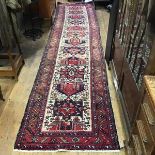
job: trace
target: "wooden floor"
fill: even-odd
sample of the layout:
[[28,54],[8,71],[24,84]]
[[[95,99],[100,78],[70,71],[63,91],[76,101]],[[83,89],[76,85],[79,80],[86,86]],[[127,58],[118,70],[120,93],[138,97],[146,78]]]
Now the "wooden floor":
[[[118,152],[95,153],[93,152],[86,153],[82,152],[78,153],[79,152],[60,152],[54,153],[42,152],[38,153],[30,152],[17,152],[13,150],[13,148],[17,133],[20,126],[21,122],[30,92],[32,88],[33,84],[39,65],[43,51],[45,45],[48,37],[48,32],[45,32],[42,38],[36,42],[28,41],[24,42],[22,46],[24,50],[25,66],[23,67],[19,76],[19,81],[15,83],[12,79],[0,79],[0,82],[3,88],[5,97],[8,98],[7,102],[0,102],[0,155],[56,155],[80,155],[78,154],[87,155],[125,155],[123,140],[125,139],[125,132],[122,119],[121,111],[119,107],[119,103],[113,86],[112,79],[110,71],[108,71],[108,80],[112,103],[114,113],[116,124],[121,150]],[[97,9],[97,14],[101,30],[101,34],[103,46],[104,50],[105,49],[107,30],[109,15],[107,12],[101,9]],[[7,97],[11,89],[12,91],[9,97]]]

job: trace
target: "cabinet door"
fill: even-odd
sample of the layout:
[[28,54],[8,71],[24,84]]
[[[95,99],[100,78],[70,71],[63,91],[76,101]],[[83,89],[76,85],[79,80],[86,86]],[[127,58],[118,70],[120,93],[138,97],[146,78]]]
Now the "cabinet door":
[[51,16],[55,6],[55,0],[40,0],[39,3],[39,8],[40,16],[44,18],[51,18]]
[[131,127],[133,123],[136,115],[136,113],[140,103],[141,103],[141,93],[138,89],[136,84],[133,78],[133,76],[131,72],[129,67],[128,66],[128,62],[125,60],[124,60],[122,72],[122,77],[120,86],[120,90],[123,98],[126,109],[127,115],[128,113],[128,118],[130,122]]

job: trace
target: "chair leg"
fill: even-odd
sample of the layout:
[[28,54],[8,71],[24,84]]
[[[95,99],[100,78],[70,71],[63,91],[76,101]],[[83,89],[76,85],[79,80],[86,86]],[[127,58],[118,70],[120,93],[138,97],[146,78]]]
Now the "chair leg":
[[0,87],[0,100],[5,101],[5,98],[4,100],[3,95],[1,89],[1,85]]

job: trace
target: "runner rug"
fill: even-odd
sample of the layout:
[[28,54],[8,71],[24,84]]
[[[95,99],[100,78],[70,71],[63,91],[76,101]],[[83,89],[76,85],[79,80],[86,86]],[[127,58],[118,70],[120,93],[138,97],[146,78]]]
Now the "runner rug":
[[104,62],[98,25],[94,7],[91,3],[83,4],[85,3],[72,3],[70,4],[62,4],[58,5],[55,21],[49,37],[49,40],[41,62],[39,70],[30,96],[23,120],[15,143],[15,149],[24,150],[91,150],[118,150],[119,146],[112,108],[107,84],[106,69]]

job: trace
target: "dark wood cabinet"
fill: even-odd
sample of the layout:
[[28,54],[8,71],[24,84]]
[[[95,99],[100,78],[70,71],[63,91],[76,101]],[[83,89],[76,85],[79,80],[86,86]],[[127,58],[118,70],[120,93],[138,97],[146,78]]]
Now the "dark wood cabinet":
[[113,39],[115,35],[116,27],[117,16],[119,7],[119,0],[114,0],[114,2],[112,4],[112,8],[110,12],[109,24],[108,31],[107,42],[106,46],[106,50],[105,57],[109,65],[109,60],[110,62],[113,57],[113,51],[112,53],[113,47],[112,48],[113,44]]
[[[132,135],[128,144],[127,151],[128,149],[128,155],[136,155],[140,154],[147,155],[154,155],[155,153],[155,76],[145,76],[144,79],[144,88],[143,99],[141,104],[138,110],[135,122],[133,128]],[[135,139],[136,137],[136,141]]]
[[[134,124],[137,112],[138,109],[142,100],[143,92],[144,91],[143,86],[143,76],[146,74],[155,74],[155,29],[154,22],[155,14],[151,14],[155,11],[155,2],[151,0],[119,0],[118,7],[114,7],[116,14],[111,14],[110,18],[116,20],[116,22],[111,20],[109,22],[109,27],[108,36],[109,40],[107,39],[106,57],[107,63],[112,66],[113,76],[115,83],[118,94],[119,93],[122,103],[123,110],[129,131],[129,136],[132,131],[133,124]],[[114,17],[117,13],[117,17],[115,19]],[[113,31],[110,27],[114,27]]]
[[45,18],[50,19],[55,8],[55,2],[56,4],[55,0],[40,0],[39,3],[39,12],[41,17]]

